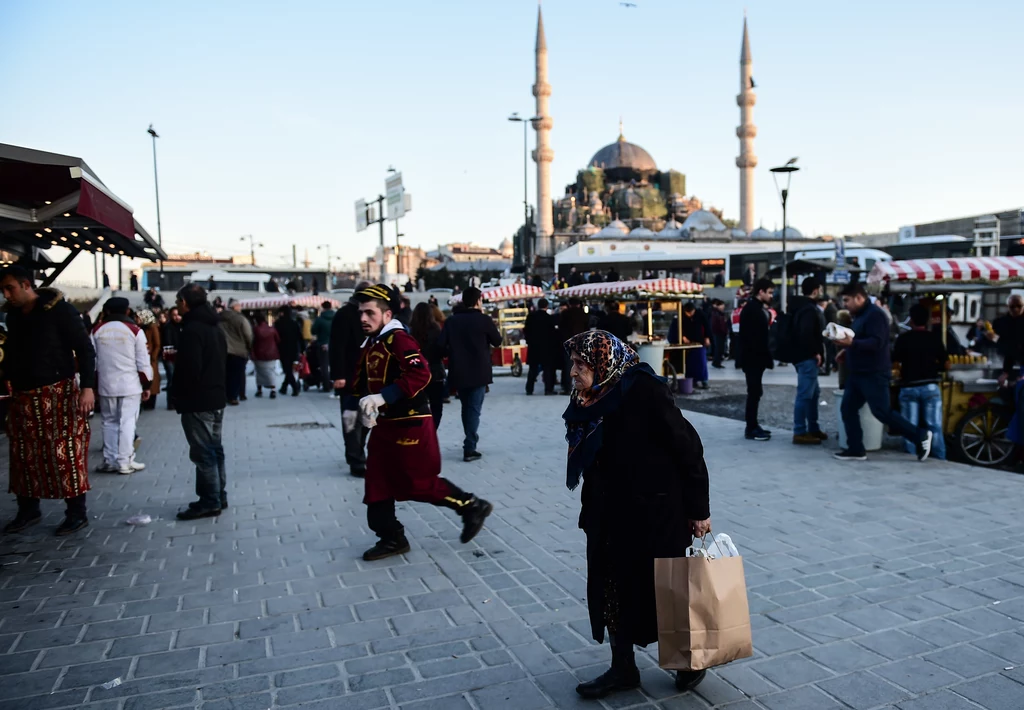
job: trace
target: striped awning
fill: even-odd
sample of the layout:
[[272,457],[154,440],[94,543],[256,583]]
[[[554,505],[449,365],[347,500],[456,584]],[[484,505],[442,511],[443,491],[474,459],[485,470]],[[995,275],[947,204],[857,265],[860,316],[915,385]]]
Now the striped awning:
[[879,284],[905,282],[942,283],[972,282],[976,283],[999,284],[1014,281],[1024,281],[1024,257],[970,257],[966,258],[904,260],[900,261],[877,261],[868,277],[868,284]]
[[240,299],[241,309],[246,310],[271,310],[287,306],[298,307],[317,308],[325,301],[331,303],[333,308],[339,308],[340,302],[332,298],[321,296],[311,295],[285,295],[248,299]]
[[584,298],[604,296],[624,295],[628,294],[646,298],[674,297],[700,294],[703,289],[701,285],[675,278],[663,278],[661,279],[651,279],[581,284],[567,288],[554,291],[554,295],[559,298]]
[[[542,288],[530,285],[522,284],[510,284],[510,285],[481,289],[481,297],[483,301],[492,302],[539,298],[543,296],[544,292]],[[453,295],[449,301],[450,304],[460,303],[462,299],[462,293]]]

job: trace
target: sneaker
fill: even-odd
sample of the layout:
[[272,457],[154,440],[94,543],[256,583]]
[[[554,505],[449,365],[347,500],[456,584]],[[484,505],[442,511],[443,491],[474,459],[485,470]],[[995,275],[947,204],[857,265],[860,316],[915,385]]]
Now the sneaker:
[[54,533],[58,536],[64,536],[69,535],[82,529],[89,525],[89,521],[87,516],[74,516],[66,515],[64,520]]
[[146,464],[132,460],[129,465],[134,471],[140,471],[146,469]]
[[465,544],[471,541],[483,527],[485,519],[490,515],[493,510],[493,505],[486,500],[475,498],[465,509],[461,514],[463,521],[464,527],[460,537],[460,542]]
[[832,455],[836,460],[853,461],[862,461],[867,460],[866,454],[862,453],[858,454],[851,452],[847,449],[844,449]]
[[373,561],[408,553],[411,549],[407,539],[403,536],[402,538],[392,541],[380,540],[371,548],[365,552],[362,557],[366,561]]
[[810,432],[810,435],[817,437],[821,441],[825,441],[829,439],[828,434],[822,431],[817,431],[815,432]]
[[762,441],[769,441],[772,435],[764,429],[759,428],[754,430],[747,430],[745,433],[745,438],[749,440]]
[[194,508],[190,506],[186,509],[178,512],[176,517],[180,520],[192,520],[210,517],[218,517],[221,513],[221,508],[209,508],[211,509],[196,507]]
[[104,462],[94,470],[98,473],[116,473],[120,470],[116,465],[108,463],[109,462]]
[[929,430],[922,441],[917,444],[917,456],[919,461],[923,462],[929,458],[932,447],[933,433]]
[[471,451],[467,452],[464,452],[464,462],[470,462],[479,460],[482,458],[482,454],[478,451]]
[[802,434],[794,434],[792,441],[794,445],[821,445],[822,441],[819,437],[812,433],[806,433]]
[[23,513],[19,511],[15,518],[2,529],[5,534],[20,532],[40,522],[41,518],[41,512],[35,511],[32,513]]

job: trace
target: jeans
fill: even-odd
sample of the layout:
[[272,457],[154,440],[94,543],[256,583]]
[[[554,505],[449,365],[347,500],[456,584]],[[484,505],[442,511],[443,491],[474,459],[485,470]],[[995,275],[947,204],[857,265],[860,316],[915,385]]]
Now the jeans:
[[[902,388],[899,397],[902,416],[912,424],[931,431],[933,435],[931,456],[940,460],[946,460],[946,450],[942,426],[942,401],[941,390],[938,384],[927,384],[923,385]],[[904,441],[904,449],[909,453],[915,453],[916,447],[912,441]],[[920,418],[919,413],[923,414],[923,426]]]
[[189,446],[189,458],[196,466],[196,491],[201,509],[220,509],[222,497],[226,489],[225,455],[221,440],[224,409],[205,412],[189,412],[181,414],[182,427]]
[[795,435],[801,435],[809,433],[816,433],[820,431],[818,420],[818,404],[820,396],[820,389],[818,381],[818,366],[815,359],[809,359],[793,364],[797,374],[797,390],[794,405],[794,426],[793,431]]
[[226,358],[226,397],[229,402],[237,402],[244,391],[245,373],[247,358],[242,356],[228,354]]
[[167,395],[167,410],[174,410],[173,401],[171,396],[174,372],[175,368],[173,362],[169,362],[165,360],[164,365],[166,384],[165,390]]
[[538,376],[542,377],[545,392],[555,392],[556,366],[555,362],[551,359],[541,361],[537,358],[531,357],[528,366],[528,371],[526,385],[526,392],[532,395]]
[[458,394],[462,409],[462,421],[465,434],[464,447],[464,453],[476,452],[479,439],[478,432],[486,386],[459,389]]
[[762,379],[765,369],[764,367],[754,367],[750,368],[744,368],[747,390],[745,413],[746,432],[751,432],[759,429],[758,420],[758,411],[760,399],[763,395]]
[[840,409],[847,438],[847,449],[851,454],[864,455],[863,433],[860,421],[860,411],[864,404],[868,405],[872,415],[883,424],[916,444],[923,439],[915,426],[890,407],[890,382],[888,374],[878,374],[849,372]]

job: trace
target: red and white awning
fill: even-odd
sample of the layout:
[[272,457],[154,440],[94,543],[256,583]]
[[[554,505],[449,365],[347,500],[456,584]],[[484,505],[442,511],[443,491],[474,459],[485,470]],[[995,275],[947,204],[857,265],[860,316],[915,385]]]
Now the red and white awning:
[[641,297],[663,297],[693,295],[701,293],[703,289],[701,285],[675,278],[663,278],[661,279],[651,279],[583,284],[554,291],[555,296],[562,299],[574,297],[581,298],[630,294],[634,294]]
[[1014,281],[1024,281],[1024,257],[971,257],[965,258],[904,260],[900,261],[877,261],[868,277],[868,284],[912,282],[954,284],[960,282],[998,284]]
[[317,308],[325,301],[331,303],[332,307],[337,309],[341,303],[334,299],[322,296],[306,295],[289,296],[285,295],[248,299],[240,299],[241,309],[246,310],[272,310],[286,306],[299,307]]
[[[542,288],[530,285],[522,284],[510,284],[510,285],[481,289],[481,297],[483,301],[492,302],[539,298],[543,296],[544,292]],[[462,293],[453,295],[449,301],[450,304],[455,304],[461,302],[462,298]]]

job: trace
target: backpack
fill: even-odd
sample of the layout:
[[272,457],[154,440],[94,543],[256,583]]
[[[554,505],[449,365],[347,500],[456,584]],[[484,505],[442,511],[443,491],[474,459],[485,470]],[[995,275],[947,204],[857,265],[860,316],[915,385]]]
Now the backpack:
[[793,314],[779,313],[769,329],[769,348],[773,358],[779,362],[792,364],[799,355],[798,351],[799,345],[799,332],[798,321],[806,308],[802,308]]

